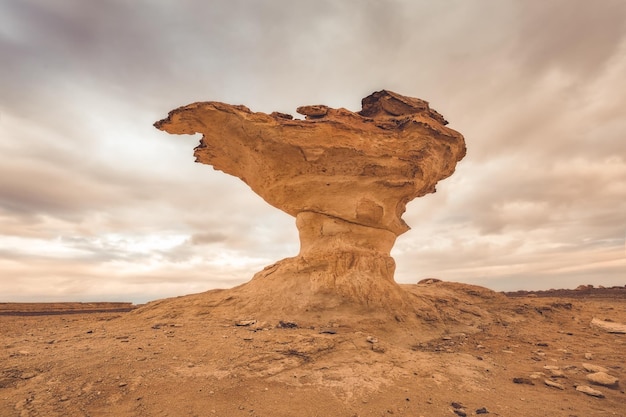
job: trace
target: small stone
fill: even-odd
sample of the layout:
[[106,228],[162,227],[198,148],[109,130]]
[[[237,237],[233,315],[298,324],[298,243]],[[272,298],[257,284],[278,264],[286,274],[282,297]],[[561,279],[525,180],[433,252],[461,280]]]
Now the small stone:
[[549,365],[545,365],[543,368],[547,370],[553,371],[554,370],[559,370],[560,368],[559,366]]
[[120,387],[123,387],[127,385],[127,383],[125,382],[121,382],[117,385]]
[[597,372],[587,375],[587,380],[594,384],[606,386],[616,386],[619,381],[617,378],[610,375],[604,372]]
[[545,385],[562,390],[566,389],[565,388],[563,385],[547,379],[544,380]]
[[522,384],[531,385],[535,385],[533,381],[531,379],[522,377],[517,377],[512,379],[515,384]]
[[462,409],[463,407],[463,405],[461,403],[457,402],[452,402],[451,405],[454,409]]
[[279,328],[298,328],[298,324],[294,322],[284,321],[279,321],[279,324],[276,326]]
[[370,343],[374,344],[378,342],[378,339],[372,336],[367,336],[366,341]]
[[65,396],[60,397],[59,400],[59,401],[64,402],[69,400],[69,397],[64,395]]
[[251,319],[253,320],[242,320],[236,323],[236,326],[245,327],[250,326],[254,324],[256,324],[257,320]]
[[608,369],[604,367],[598,365],[586,363],[581,364],[586,371],[595,373],[600,372],[608,373]]
[[30,379],[36,376],[38,374],[34,372],[26,372],[28,373],[23,373],[20,378],[25,380]]
[[475,412],[475,414],[479,415],[480,414],[489,414],[489,412],[486,407],[484,407],[477,409]]
[[589,353],[585,353],[584,356],[586,360],[593,360],[593,354]]
[[455,409],[454,412],[457,415],[461,417],[466,417],[467,415],[466,411],[462,409]]
[[564,378],[566,377],[563,371],[559,370],[551,370],[551,377],[556,378]]
[[604,398],[604,394],[603,393],[588,386],[584,385],[580,385],[576,387],[576,391],[584,393],[590,396],[593,396],[599,398]]

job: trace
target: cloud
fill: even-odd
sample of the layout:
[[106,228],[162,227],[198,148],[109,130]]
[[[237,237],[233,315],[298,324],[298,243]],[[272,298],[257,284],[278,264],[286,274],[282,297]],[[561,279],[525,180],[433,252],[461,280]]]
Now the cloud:
[[528,2],[322,1],[315,2],[222,0],[207,2],[100,1],[96,4],[67,0],[45,3],[29,0],[0,3],[0,152],[0,275],[13,278],[0,284],[0,293],[9,300],[55,298],[157,298],[242,282],[265,265],[299,251],[294,219],[263,202],[240,181],[192,161],[198,137],[171,137],[151,127],[172,109],[195,101],[214,100],[246,105],[254,111],[294,113],[296,106],[316,103],[359,110],[361,98],[382,87],[425,99],[467,137],[468,153],[453,176],[438,185],[438,192],[410,203],[405,218],[414,229],[399,238],[393,253],[398,265],[397,280],[407,282],[429,275],[509,289],[617,281],[624,273],[626,154],[625,134],[626,4],[618,0],[594,3],[553,0],[536,5]]

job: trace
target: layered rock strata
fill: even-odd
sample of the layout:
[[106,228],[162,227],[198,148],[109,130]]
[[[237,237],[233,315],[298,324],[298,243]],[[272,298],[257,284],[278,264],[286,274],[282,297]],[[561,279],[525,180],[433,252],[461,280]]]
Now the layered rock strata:
[[195,150],[196,161],[240,178],[268,203],[295,217],[301,244],[299,256],[281,261],[256,274],[251,285],[280,281],[286,288],[294,286],[308,293],[331,293],[369,303],[390,303],[399,289],[393,279],[395,263],[389,254],[397,236],[410,229],[401,217],[409,200],[434,192],[437,182],[451,175],[466,151],[463,135],[446,127],[447,121],[424,101],[383,90],[364,98],[360,112],[314,105],[299,107],[296,111],[305,116],[304,120],[295,119],[290,115],[276,112],[269,114],[252,112],[245,106],[211,102],[194,103],[171,111],[166,119],[156,122],[154,127],[173,134],[203,134],[200,144]]

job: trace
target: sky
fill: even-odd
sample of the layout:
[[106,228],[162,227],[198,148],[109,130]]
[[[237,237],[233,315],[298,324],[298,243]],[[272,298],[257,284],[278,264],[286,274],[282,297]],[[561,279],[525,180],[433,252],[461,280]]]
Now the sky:
[[430,277],[485,286],[498,291],[526,289],[574,288],[582,284],[612,286],[626,284],[626,4],[623,0],[509,0],[315,0],[98,0],[0,0],[0,302],[33,301],[146,301],[238,285],[270,263],[299,253],[296,220],[266,203],[239,180],[194,161],[193,152],[199,137],[167,135],[151,126],[173,109],[200,100],[246,105],[253,111],[291,113],[300,105],[320,104],[360,111],[360,99],[381,88],[426,100],[465,136],[468,152],[453,176],[439,183],[436,193],[411,201],[403,218],[413,229],[399,237],[392,252],[396,262],[396,282],[411,283]]

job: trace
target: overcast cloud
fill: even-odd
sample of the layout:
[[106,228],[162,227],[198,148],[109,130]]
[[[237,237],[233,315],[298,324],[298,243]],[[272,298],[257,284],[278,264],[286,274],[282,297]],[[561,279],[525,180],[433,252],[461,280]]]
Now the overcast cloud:
[[266,0],[156,1],[2,0],[0,10],[0,301],[91,300],[127,300],[137,302],[240,284],[268,264],[299,252],[295,220],[265,203],[241,181],[192,161],[198,137],[168,135],[151,127],[171,109],[196,101],[212,100],[245,105],[254,111],[294,113],[298,105],[323,104],[359,111],[361,98],[383,88],[426,100],[466,137],[468,153],[453,176],[439,184],[437,193],[411,202],[404,217],[413,229],[400,237],[392,253],[397,261],[396,281],[409,282],[432,276],[505,290],[626,284],[626,1],[466,1]]

